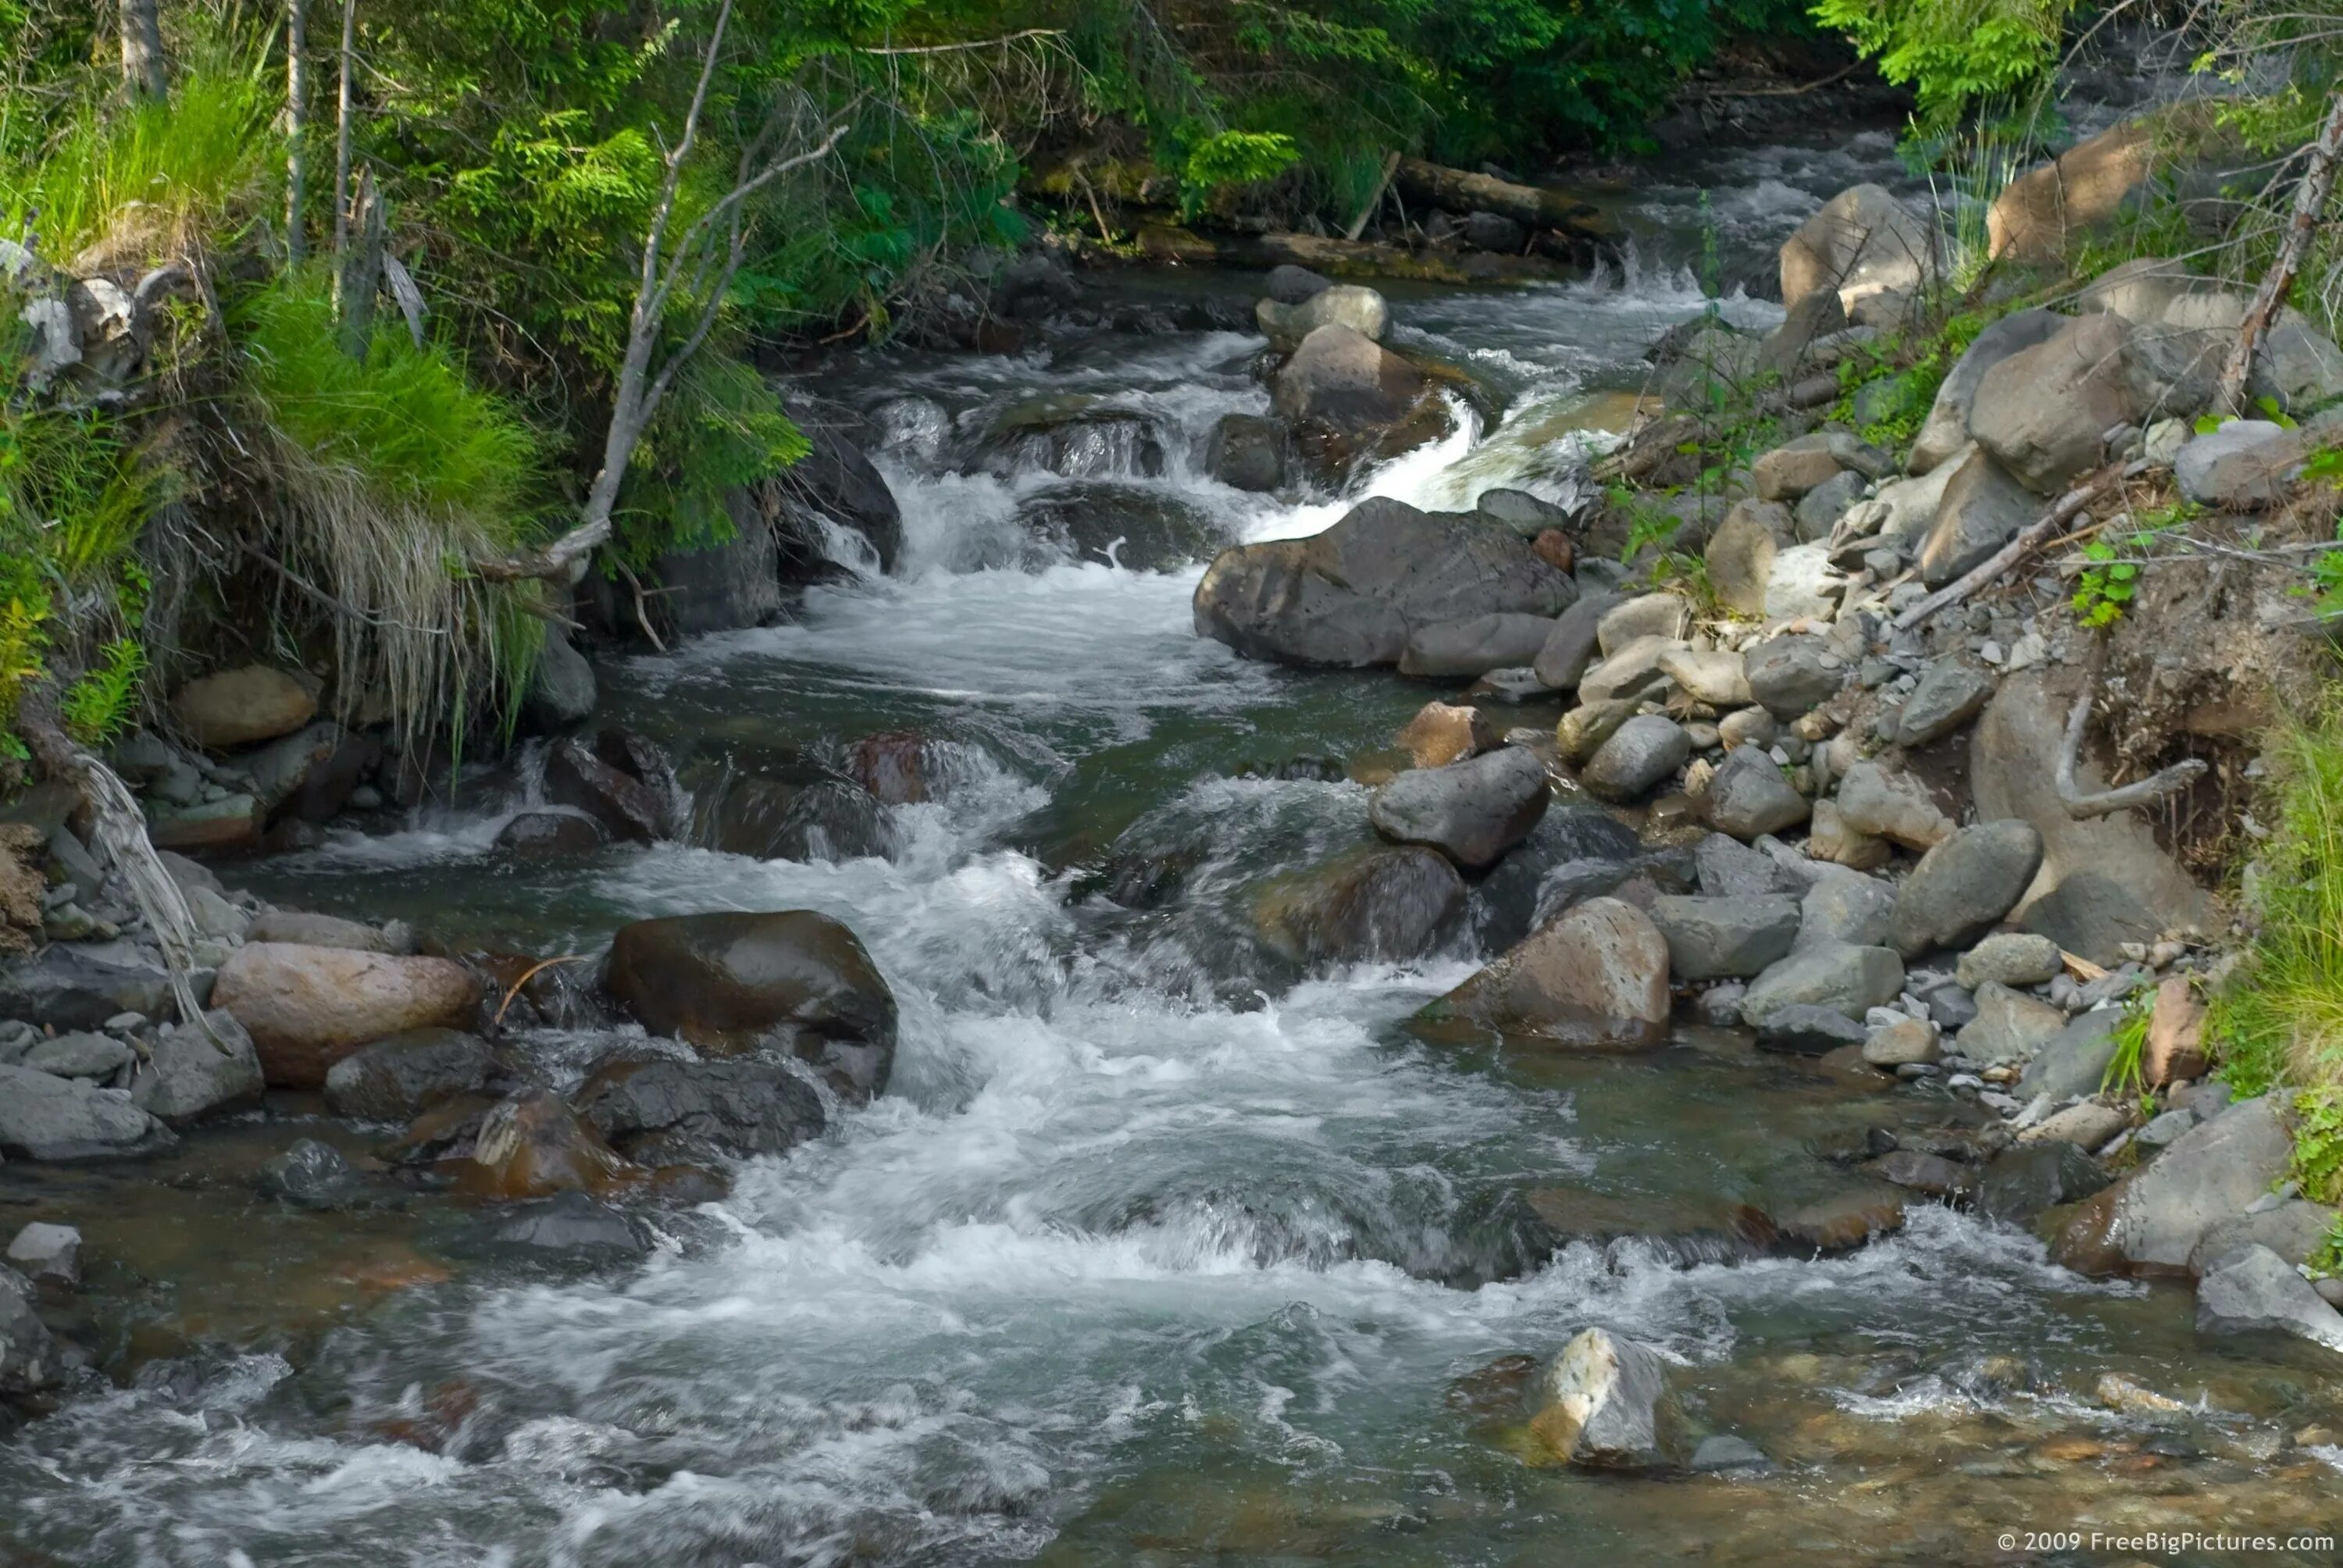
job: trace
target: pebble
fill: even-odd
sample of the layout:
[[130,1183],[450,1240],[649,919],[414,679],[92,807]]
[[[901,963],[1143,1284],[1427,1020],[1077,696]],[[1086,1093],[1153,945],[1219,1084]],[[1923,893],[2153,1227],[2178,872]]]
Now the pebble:
[[2006,662],[2006,655],[2001,643],[1987,638],[1978,650],[1983,661],[1988,665],[1998,666]]
[[2019,1102],[2012,1096],[1996,1090],[1981,1090],[1978,1094],[1979,1101],[1990,1108],[2006,1115],[2018,1109]]
[[2176,1109],[2161,1112],[2136,1133],[2137,1141],[2147,1147],[2160,1149],[2167,1145],[2196,1124],[2197,1119],[2192,1111],[2185,1109]]
[[1948,1081],[1948,1086],[1956,1089],[1979,1090],[1983,1087],[1982,1081],[1974,1071],[1955,1071]]
[[146,1016],[136,1011],[124,1011],[112,1016],[104,1020],[102,1027],[106,1032],[118,1034],[136,1031],[146,1027],[149,1021]]

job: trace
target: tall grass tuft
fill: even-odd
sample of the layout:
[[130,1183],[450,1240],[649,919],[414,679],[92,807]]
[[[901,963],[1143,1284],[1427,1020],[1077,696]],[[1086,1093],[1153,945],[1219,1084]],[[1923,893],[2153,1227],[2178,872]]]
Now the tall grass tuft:
[[274,491],[264,528],[275,558],[328,611],[335,638],[341,701],[348,708],[372,699],[410,729],[448,715],[459,736],[467,717],[516,699],[542,638],[538,586],[488,583],[471,573],[468,562],[510,556],[538,529],[539,457],[533,435],[500,401],[469,384],[458,366],[435,347],[416,348],[397,327],[377,333],[363,363],[340,353],[328,293],[321,275],[287,276],[258,290],[229,311],[238,354],[239,408],[260,437],[250,445]]

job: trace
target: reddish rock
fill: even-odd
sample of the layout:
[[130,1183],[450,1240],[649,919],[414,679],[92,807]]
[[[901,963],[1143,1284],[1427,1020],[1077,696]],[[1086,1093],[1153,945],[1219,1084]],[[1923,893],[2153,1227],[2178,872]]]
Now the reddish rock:
[[474,1196],[500,1200],[520,1200],[574,1191],[600,1194],[643,1181],[649,1173],[619,1157],[567,1102],[548,1092],[538,1091],[501,1102],[489,1110],[480,1121],[468,1159],[462,1162],[457,1184]]
[[220,969],[211,1003],[233,1015],[252,1036],[267,1082],[290,1087],[320,1087],[332,1065],[365,1043],[408,1030],[467,1025],[479,1000],[478,985],[470,972],[452,960],[285,943],[251,942],[237,950]]
[[1559,570],[1566,572],[1573,570],[1574,560],[1574,548],[1569,537],[1559,529],[1548,528],[1540,533],[1532,542],[1532,549],[1541,558]]
[[1495,731],[1483,709],[1470,705],[1434,701],[1426,704],[1398,734],[1395,744],[1408,752],[1415,767],[1422,769],[1437,768],[1483,752],[1497,741]]
[[2207,1010],[2186,977],[2175,976],[2162,980],[2157,991],[2142,1056],[2144,1081],[2152,1089],[2183,1080],[2192,1081],[2204,1076],[2209,1064],[2201,1042]]
[[893,805],[922,803],[933,799],[940,783],[934,752],[926,738],[911,731],[891,731],[866,737],[848,747],[844,764],[850,776],[883,804]]

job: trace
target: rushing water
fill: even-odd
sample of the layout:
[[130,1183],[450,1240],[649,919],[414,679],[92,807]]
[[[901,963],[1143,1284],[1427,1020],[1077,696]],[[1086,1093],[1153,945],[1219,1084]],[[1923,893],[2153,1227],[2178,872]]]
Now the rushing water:
[[[718,909],[818,908],[860,931],[901,1000],[903,1039],[890,1093],[788,1157],[742,1167],[728,1199],[675,1216],[648,1264],[555,1278],[462,1263],[460,1215],[282,1216],[229,1178],[289,1135],[263,1124],[214,1134],[205,1170],[159,1190],[60,1186],[45,1201],[140,1266],[112,1284],[150,1324],[106,1351],[182,1350],[123,1391],[74,1404],[0,1448],[0,1535],[46,1563],[1533,1563],[1881,1555],[1926,1562],[1993,1559],[2001,1530],[2332,1523],[2343,1496],[2337,1405],[2314,1367],[2191,1355],[2186,1292],[2076,1279],[2017,1231],[1924,1208],[1903,1234],[1838,1260],[1695,1262],[1634,1243],[1525,1255],[1515,1191],[1562,1181],[1649,1199],[1792,1193],[1828,1180],[1815,1148],[1872,1125],[1941,1119],[1946,1101],[1867,1094],[1699,1030],[1644,1059],[1505,1058],[1421,1047],[1396,1022],[1476,961],[1477,936],[1421,967],[1304,973],[1262,947],[1249,915],[1261,879],[1366,839],[1360,786],[1275,779],[1281,762],[1373,749],[1428,692],[1387,676],[1307,675],[1244,663],[1190,628],[1195,563],[1153,572],[1075,557],[1018,520],[1061,476],[960,460],[1010,407],[1043,395],[1143,414],[1163,436],[1163,472],[1146,477],[1110,442],[1091,479],[1141,522],[1172,505],[1229,541],[1312,532],[1342,508],[1237,495],[1200,477],[1188,453],[1220,413],[1264,407],[1247,337],[1207,334],[1069,343],[1045,357],[884,357],[822,388],[879,412],[908,534],[898,572],[812,591],[792,621],[605,670],[608,711],[683,749],[707,741],[823,749],[879,730],[919,729],[955,759],[940,800],[897,809],[898,851],[840,864],[766,861],[669,844],[522,865],[489,848],[525,785],[250,870],[250,885],[283,901],[417,920],[450,943],[588,951],[626,919]],[[1466,504],[1486,484],[1570,482],[1557,432],[1666,325],[1702,307],[1688,272],[1661,268],[1533,291],[1398,293],[1400,338],[1470,367],[1505,399],[1503,419],[1392,464],[1373,487],[1425,504]],[[1590,1322],[1634,1334],[1677,1359],[1693,1422],[1753,1440],[1784,1468],[1769,1476],[1594,1478],[1526,1463],[1501,1357],[1545,1355]],[[1743,266],[1885,147],[1776,157],[1711,203]],[[1106,858],[1182,852],[1182,896],[1150,912],[1118,908],[1084,879]],[[2187,1403],[2164,1419],[2111,1411],[2092,1392],[2112,1370]],[[1687,191],[1657,187],[1639,220],[1684,241]],[[404,1259],[404,1290],[358,1289]]]

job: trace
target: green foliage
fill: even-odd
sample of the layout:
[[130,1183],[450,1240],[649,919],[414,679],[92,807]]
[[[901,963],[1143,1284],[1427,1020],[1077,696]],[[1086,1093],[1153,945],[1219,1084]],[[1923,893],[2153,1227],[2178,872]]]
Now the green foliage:
[[2072,603],[2080,625],[2095,628],[2109,626],[2120,619],[2137,593],[2140,568],[2165,533],[2182,526],[2197,515],[2196,508],[2184,503],[2143,516],[2135,528],[2103,534],[2086,543],[2081,553],[2088,563],[2079,575]]
[[2343,1214],[2338,1214],[2327,1234],[2307,1261],[2312,1279],[2343,1277]]
[[1610,500],[1626,516],[1629,525],[1621,554],[1622,564],[1631,562],[1653,546],[1665,547],[1681,527],[1683,518],[1623,486],[1611,487]]
[[103,663],[86,673],[66,689],[60,701],[60,712],[68,732],[85,744],[104,745],[118,736],[136,709],[139,682],[148,666],[145,650],[137,640],[124,637],[109,642],[102,650]]
[[632,521],[620,538],[618,557],[629,569],[641,570],[667,550],[698,548],[729,541],[736,532],[723,504],[726,492],[766,477],[806,456],[811,446],[785,413],[773,389],[749,367],[720,356],[691,361],[659,410],[639,447],[620,502]]
[[2098,1092],[2125,1098],[2143,1093],[2146,1088],[2143,1057],[2150,1020],[2150,1008],[2146,999],[2137,995],[2127,1003],[2123,1019],[2113,1030],[2115,1051],[2104,1071]]
[[2323,1084],[2296,1094],[2295,1146],[2292,1173],[2305,1197],[2330,1205],[2343,1199],[2343,1086]]
[[1299,160],[1300,152],[1292,137],[1283,133],[1229,130],[1208,135],[1193,144],[1182,165],[1180,181],[1183,214],[1192,217],[1213,195],[1228,187],[1262,182],[1279,176]]
[[2075,0],[1815,0],[1811,14],[1821,25],[1845,34],[1889,81],[1915,86],[1923,128],[1941,131],[1953,126],[1968,107],[1985,100],[2013,97],[2040,85],[2056,62],[2064,23]]

